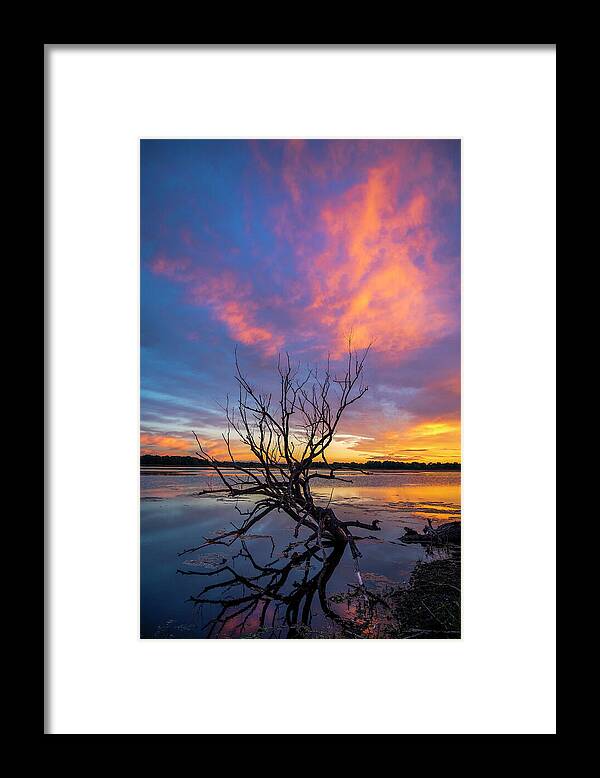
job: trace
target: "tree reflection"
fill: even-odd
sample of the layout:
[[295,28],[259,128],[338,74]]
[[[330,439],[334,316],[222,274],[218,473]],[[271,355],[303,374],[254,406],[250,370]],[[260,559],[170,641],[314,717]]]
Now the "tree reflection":
[[[202,576],[208,579],[220,578],[206,584],[198,594],[188,599],[196,606],[207,606],[217,609],[217,614],[201,627],[207,638],[248,636],[297,638],[319,637],[319,630],[312,627],[314,614],[313,605],[318,604],[323,614],[339,637],[359,637],[364,629],[365,616],[371,617],[380,598],[366,590],[358,573],[359,586],[350,588],[348,596],[348,616],[341,616],[334,608],[328,597],[327,587],[344,554],[346,544],[323,540],[322,544],[294,542],[282,551],[281,555],[266,564],[261,564],[249,549],[246,540],[240,539],[240,549],[229,561],[214,569],[207,571],[177,570],[180,575]],[[241,572],[238,566],[244,567],[252,572]]]

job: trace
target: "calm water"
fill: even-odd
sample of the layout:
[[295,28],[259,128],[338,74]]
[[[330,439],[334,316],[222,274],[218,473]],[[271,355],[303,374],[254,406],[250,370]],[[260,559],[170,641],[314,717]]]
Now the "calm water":
[[[227,571],[217,572],[224,564],[230,564],[240,575],[251,576],[257,572],[246,558],[234,558],[240,548],[238,543],[230,548],[215,546],[178,556],[183,551],[202,544],[204,538],[242,521],[233,501],[196,495],[200,489],[217,486],[218,477],[210,472],[186,469],[160,470],[142,467],[141,476],[141,638],[202,638],[221,609],[220,605],[196,604],[190,600],[206,586],[227,581],[232,577]],[[325,505],[329,500],[340,520],[381,521],[381,532],[354,530],[355,534],[374,537],[358,543],[361,552],[360,569],[366,586],[372,588],[406,582],[417,561],[428,558],[422,545],[402,545],[403,526],[422,529],[428,518],[436,523],[460,519],[460,472],[433,472],[411,473],[392,472],[369,475],[351,473],[353,484],[336,485],[332,495],[330,482],[312,489]],[[272,513],[250,531],[247,548],[259,566],[273,564],[293,538],[293,523],[283,514]],[[256,610],[233,619],[223,626],[219,637],[239,637],[256,634],[260,612],[265,608],[264,623],[273,626],[272,630],[263,629],[257,636],[270,637],[287,636],[278,626],[283,615],[273,598],[265,596]],[[348,548],[327,585],[327,596],[346,592],[358,582]],[[337,628],[324,615],[316,596],[310,604],[310,625],[325,635]],[[210,599],[241,598],[251,590],[237,583],[226,590],[214,588]],[[291,572],[284,589],[290,593],[306,572],[303,566]],[[250,503],[238,501],[239,510],[248,510]],[[311,572],[316,573],[320,566],[314,559]],[[334,609],[343,614],[344,605],[334,605]]]

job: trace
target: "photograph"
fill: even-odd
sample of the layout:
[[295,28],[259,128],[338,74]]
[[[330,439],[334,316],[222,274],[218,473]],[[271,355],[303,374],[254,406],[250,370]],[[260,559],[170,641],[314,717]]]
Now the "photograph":
[[140,318],[140,635],[141,639],[461,639],[461,138],[381,138],[183,139],[158,137],[139,140]]

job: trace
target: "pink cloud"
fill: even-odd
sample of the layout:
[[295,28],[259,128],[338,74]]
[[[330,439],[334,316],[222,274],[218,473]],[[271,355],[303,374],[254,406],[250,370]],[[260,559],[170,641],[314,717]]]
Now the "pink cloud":
[[161,256],[151,263],[152,272],[186,285],[186,298],[194,304],[209,308],[214,318],[224,324],[233,340],[249,345],[255,345],[267,355],[275,355],[283,344],[282,336],[274,333],[266,326],[259,324],[257,320],[260,313],[260,305],[254,297],[251,284],[230,270],[218,272],[210,271],[206,268],[194,268],[190,259],[167,259]]

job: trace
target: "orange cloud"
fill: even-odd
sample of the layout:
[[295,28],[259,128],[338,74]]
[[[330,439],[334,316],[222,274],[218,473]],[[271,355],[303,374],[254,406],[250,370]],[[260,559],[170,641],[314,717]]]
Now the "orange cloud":
[[[416,183],[407,188],[404,167],[397,159],[369,169],[366,181],[353,187],[321,210],[321,219],[326,235],[326,249],[306,266],[312,295],[311,314],[332,334],[334,355],[343,352],[348,334],[352,331],[354,345],[360,349],[374,340],[374,348],[381,352],[399,352],[428,345],[447,333],[452,325],[452,318],[446,305],[448,273],[433,257],[440,240],[431,227],[431,203],[427,192]],[[402,203],[398,204],[400,193],[409,192]]]
[[281,347],[283,339],[264,326],[260,326],[256,321],[260,306],[253,297],[251,285],[238,277],[231,271],[224,270],[216,274],[211,274],[204,268],[194,270],[190,259],[168,259],[162,256],[155,259],[150,265],[151,269],[155,274],[164,276],[173,281],[186,284],[188,296],[194,304],[210,308],[214,318],[226,325],[229,333],[233,339],[245,344],[258,346],[266,355],[274,355]]
[[192,455],[194,451],[194,446],[190,440],[173,436],[157,434],[158,433],[141,433],[140,438],[141,453],[156,454],[187,454]]
[[263,326],[258,325],[256,319],[259,309],[259,303],[252,298],[250,285],[245,283],[228,271],[224,271],[217,276],[207,276],[198,281],[190,291],[191,297],[196,304],[209,306],[215,318],[225,324],[232,338],[245,344],[259,345],[267,355],[274,355],[282,345],[282,338]]
[[[180,437],[176,434],[166,434],[150,432],[142,432],[140,436],[140,454],[195,456],[198,450],[191,429],[189,433],[182,433]],[[208,454],[218,459],[229,460],[229,454],[222,438],[210,437],[205,434],[200,433],[203,447]],[[232,453],[236,459],[246,461],[255,459],[245,446],[235,439],[232,442]]]
[[370,417],[366,420],[354,419],[348,426],[348,433],[335,436],[329,451],[329,458],[341,461],[353,461],[362,462],[372,459],[391,459],[401,461],[439,461],[444,462],[461,460],[461,429],[459,416],[455,414],[442,416],[418,417],[405,414],[396,420],[386,418]]
[[460,434],[460,421],[453,419],[435,419],[422,422],[410,429],[407,434],[414,440],[423,439],[433,440],[438,443],[441,435],[445,439],[452,438],[454,441],[454,436]]

